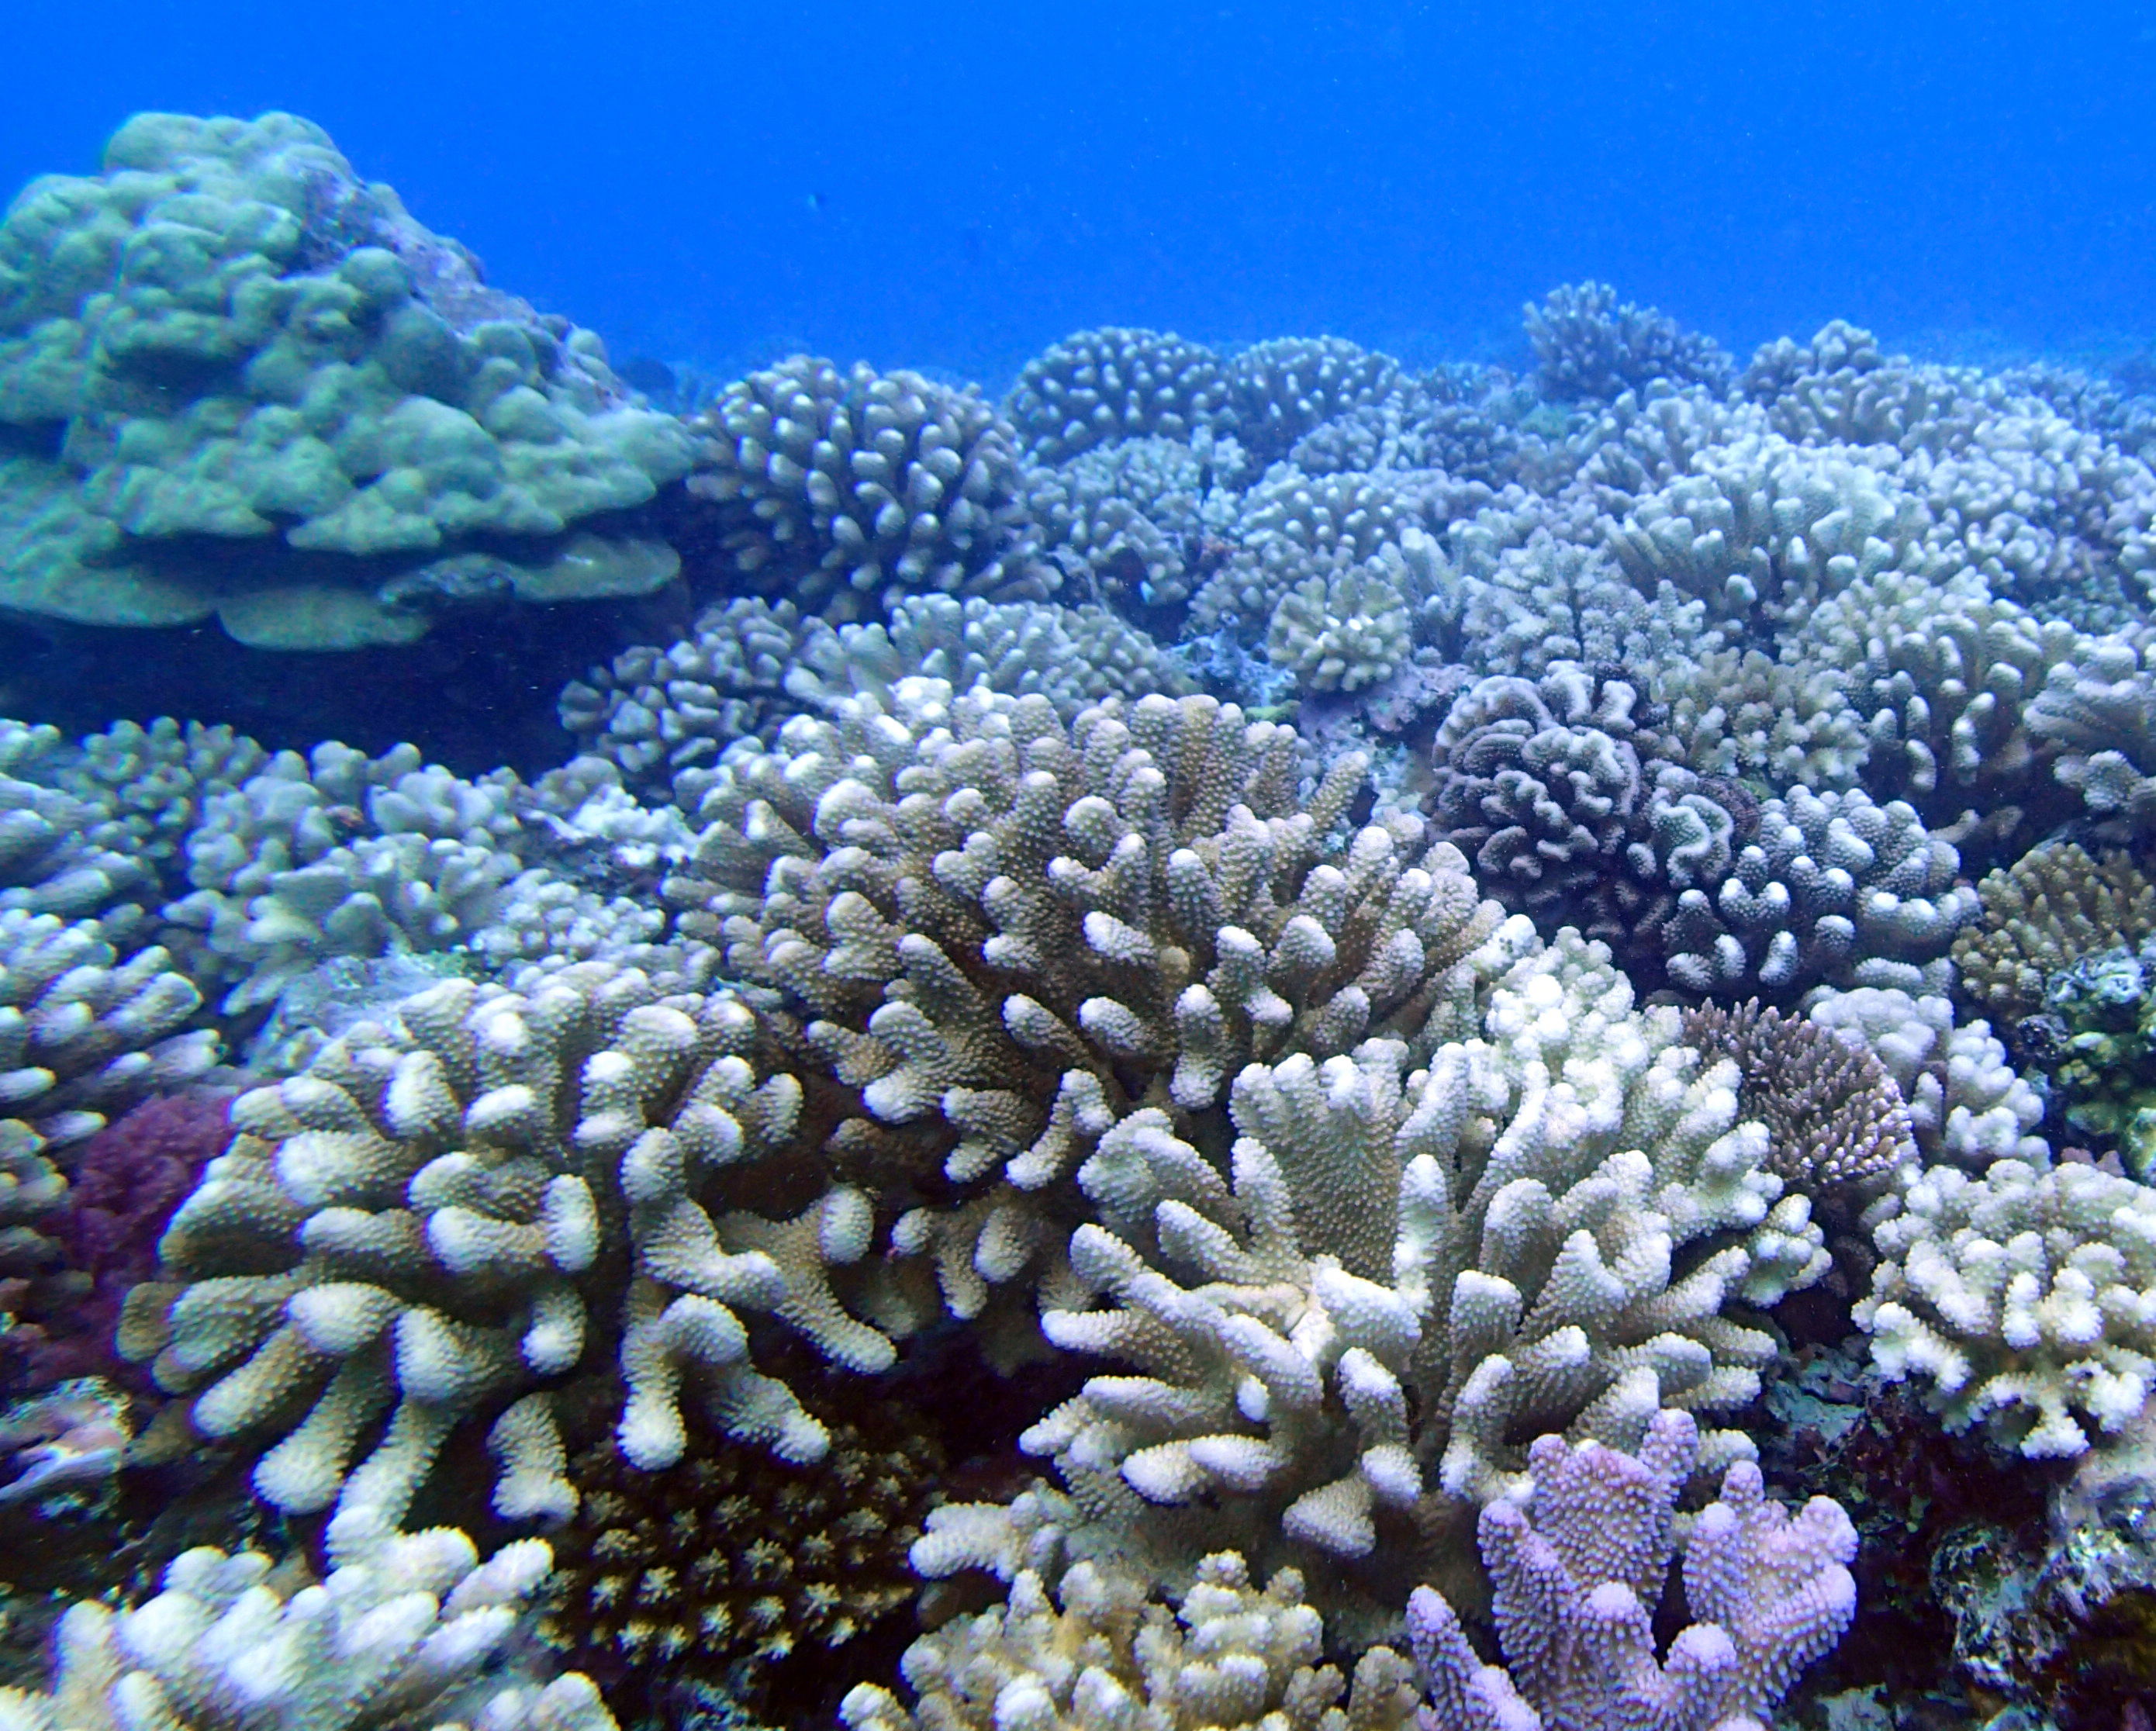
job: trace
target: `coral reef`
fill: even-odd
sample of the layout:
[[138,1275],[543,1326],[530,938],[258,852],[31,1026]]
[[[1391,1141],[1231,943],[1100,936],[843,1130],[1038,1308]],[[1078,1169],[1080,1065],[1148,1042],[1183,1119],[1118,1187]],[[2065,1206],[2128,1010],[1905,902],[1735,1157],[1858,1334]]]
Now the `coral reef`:
[[[2022,1712],[2109,1726],[2156,1675],[2145,1522],[2156,1240],[2156,398],[2044,364],[2003,372],[1906,360],[1843,323],[1733,362],[1716,344],[1589,282],[1528,309],[1532,371],[1407,362],[1332,335],[1220,347],[1116,326],[1076,332],[1026,365],[1007,398],[887,365],[794,357],[730,382],[607,358],[593,336],[499,292],[304,121],[143,116],[121,130],[101,175],[38,182],[0,221],[0,607],[44,636],[0,724],[0,1651],[6,1725],[596,1731],[630,1722],[846,1723],[851,1731],[1748,1728]],[[233,690],[219,711],[113,688],[110,624],[201,624],[167,639]],[[332,649],[425,704],[354,717],[262,649]],[[1791,1682],[1851,1625],[1853,1526],[1835,1502],[1769,1502],[1761,1474],[1849,1501],[1881,1605],[1787,1707]],[[555,712],[530,720],[472,699],[486,667]]]

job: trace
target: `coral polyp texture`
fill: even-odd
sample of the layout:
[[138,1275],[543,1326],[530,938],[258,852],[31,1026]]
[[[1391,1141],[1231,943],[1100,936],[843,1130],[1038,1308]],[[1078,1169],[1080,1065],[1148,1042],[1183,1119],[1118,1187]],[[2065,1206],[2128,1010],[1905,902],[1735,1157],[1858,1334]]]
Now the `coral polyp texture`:
[[139,115],[111,138],[100,177],[47,177],[24,191],[0,228],[0,421],[54,454],[9,455],[0,482],[9,506],[3,607],[90,624],[178,625],[216,617],[233,636],[257,647],[331,649],[415,639],[439,608],[493,598],[546,602],[646,593],[672,578],[680,560],[663,540],[619,525],[689,470],[691,439],[672,419],[639,406],[610,370],[598,337],[485,285],[471,254],[417,223],[386,186],[362,182],[320,128],[285,114],[248,121]]
[[[2106,1485],[2145,1485],[2156,1299],[2156,403],[2147,371],[1937,365],[1839,321],[1748,357],[1590,281],[1534,304],[1513,364],[1435,364],[1330,336],[1078,331],[986,390],[892,357],[794,354],[729,378],[606,356],[596,336],[498,290],[304,121],[137,116],[95,174],[34,182],[0,220],[0,614],[38,640],[10,664],[0,762],[0,1621],[21,1646],[56,1625],[52,1690],[0,1696],[0,1728],[604,1731],[613,1723],[845,1723],[850,1730],[1755,1731],[1758,1726],[2050,1711],[1983,1654],[1937,1490],[1989,1450],[2051,1513],[2014,1539],[2118,1583],[2156,1581],[2138,1514],[2092,1522],[2024,1463],[2083,1454]],[[2046,1675],[2139,1663],[2133,1640],[2046,1629]],[[1882,1631],[1802,1679],[1851,1622],[1852,1568]]]
[[1834,1648],[1855,1617],[1856,1531],[1838,1503],[1816,1497],[1795,1517],[1765,1496],[1758,1467],[1742,1461],[1727,1469],[1718,1497],[1689,1523],[1680,1574],[1690,1622],[1657,1659],[1653,1622],[1676,1546],[1676,1500],[1693,1463],[1697,1439],[1688,1415],[1666,1411],[1653,1417],[1636,1456],[1591,1443],[1575,1450],[1551,1436],[1532,1449],[1532,1500],[1493,1503],[1481,1517],[1480,1548],[1491,1584],[1505,1667],[1481,1662],[1443,1595],[1421,1588],[1407,1611],[1411,1645],[1432,1688],[1424,1723],[1476,1731],[1525,1731],[1546,1725],[1602,1731],[1646,1724],[1704,1731],[1761,1724],[1804,1669]]
[[891,1402],[852,1404],[831,1425],[831,1445],[821,1461],[803,1468],[724,1436],[696,1435],[680,1461],[654,1472],[634,1466],[608,1441],[574,1463],[585,1492],[577,1520],[557,1536],[555,1636],[573,1649],[593,1653],[594,1665],[637,1667],[660,1682],[684,1678],[722,1683],[752,1677],[767,1691],[781,1677],[846,1664],[880,1631],[903,1619],[922,1584],[906,1561],[944,1459],[924,1427],[931,1415]]

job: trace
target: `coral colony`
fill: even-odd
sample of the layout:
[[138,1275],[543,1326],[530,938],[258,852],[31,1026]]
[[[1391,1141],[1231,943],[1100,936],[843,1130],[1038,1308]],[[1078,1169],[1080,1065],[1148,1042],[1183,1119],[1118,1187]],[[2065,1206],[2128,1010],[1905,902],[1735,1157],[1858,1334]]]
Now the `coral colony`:
[[798,357],[665,413],[621,383],[595,336],[496,290],[303,121],[138,117],[112,139],[103,175],[33,184],[0,227],[0,610],[74,629],[202,627],[261,651],[411,652],[445,617],[531,618],[574,643],[596,599],[673,595],[692,627],[601,645],[559,698],[560,767],[460,776],[419,747],[273,749],[228,724],[0,725],[0,1717],[6,1731],[817,1724],[865,1731],[1705,1731],[1757,1726],[2148,1725],[2156,1563],[2156,404],[2076,372],[1912,365],[1840,323],[1749,363],[1589,283],[1528,310],[1534,371],[1408,367],[1334,337],[1215,350],[1139,329],[1079,332],[1028,364],[1009,397]]

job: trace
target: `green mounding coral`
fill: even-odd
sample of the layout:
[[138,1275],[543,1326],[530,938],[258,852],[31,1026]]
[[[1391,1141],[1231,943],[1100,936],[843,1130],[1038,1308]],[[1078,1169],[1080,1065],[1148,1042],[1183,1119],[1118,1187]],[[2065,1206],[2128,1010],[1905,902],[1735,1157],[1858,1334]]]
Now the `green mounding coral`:
[[2044,1015],[2023,1025],[2025,1042],[2034,1056],[2051,1060],[2051,1084],[2069,1127],[2098,1147],[2116,1146],[2128,1171],[2146,1183],[2156,1169],[2156,943],[2144,943],[2138,950],[2122,946],[2087,955],[2051,976],[2046,987]]
[[252,121],[141,114],[114,135],[98,177],[44,177],[23,191],[0,229],[0,609],[99,625],[173,626],[217,616],[233,637],[258,648],[336,649],[416,639],[440,605],[508,598],[541,603],[650,592],[679,569],[671,548],[624,528],[623,517],[688,470],[690,442],[674,419],[640,407],[608,368],[598,337],[485,285],[473,255],[415,222],[387,186],[363,184],[319,127],[273,112]]

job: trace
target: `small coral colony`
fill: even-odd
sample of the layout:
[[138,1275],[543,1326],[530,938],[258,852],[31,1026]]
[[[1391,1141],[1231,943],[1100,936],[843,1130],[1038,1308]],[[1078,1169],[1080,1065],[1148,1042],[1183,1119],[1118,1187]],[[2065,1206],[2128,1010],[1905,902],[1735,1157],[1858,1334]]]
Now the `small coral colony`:
[[[1914,365],[1842,323],[1749,362],[1588,283],[1528,309],[1532,371],[1404,365],[1330,336],[1220,352],[1150,330],[1081,331],[1029,362],[1009,396],[800,357],[718,388],[646,369],[632,391],[593,335],[497,290],[305,121],[148,116],[115,136],[102,174],[34,182],[0,226],[0,611],[90,656],[410,655],[447,621],[523,619],[594,664],[559,695],[559,767],[466,774],[487,740],[280,750],[203,720],[0,725],[0,1654],[5,1731],[825,1724],[855,1731],[1707,1731],[1716,1726],[2148,1725],[2156,1533],[2156,398],[2081,372]],[[670,633],[624,634],[637,597],[685,601]]]

